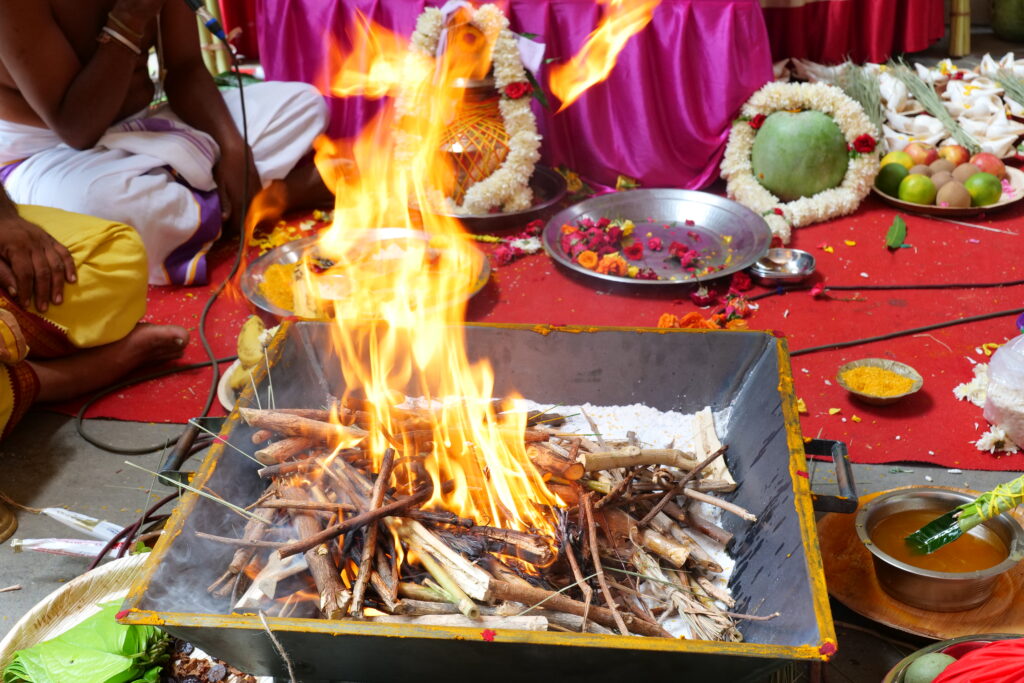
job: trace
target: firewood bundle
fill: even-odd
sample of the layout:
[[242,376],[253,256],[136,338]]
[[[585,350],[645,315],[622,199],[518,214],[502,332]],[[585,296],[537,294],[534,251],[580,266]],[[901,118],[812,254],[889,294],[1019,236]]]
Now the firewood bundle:
[[[282,616],[363,619],[383,622],[607,633],[720,640],[740,640],[736,618],[771,618],[733,613],[722,558],[732,535],[714,521],[709,506],[752,522],[755,516],[715,495],[737,487],[722,457],[726,449],[717,439],[709,408],[697,414],[693,453],[673,448],[644,448],[632,433],[624,442],[559,431],[559,418],[549,414],[530,422],[522,435],[528,457],[565,506],[548,508],[555,534],[486,525],[425,504],[437,499],[417,448],[399,458],[390,448],[374,473],[369,454],[360,448],[334,448],[342,440],[363,435],[371,417],[357,402],[344,401],[327,410],[239,410],[251,428],[267,490],[246,509],[251,513],[240,539],[197,533],[200,537],[237,546],[231,562],[209,592],[230,600],[232,610]],[[429,411],[394,408],[392,423],[405,431],[388,437],[394,444],[430,444]]]

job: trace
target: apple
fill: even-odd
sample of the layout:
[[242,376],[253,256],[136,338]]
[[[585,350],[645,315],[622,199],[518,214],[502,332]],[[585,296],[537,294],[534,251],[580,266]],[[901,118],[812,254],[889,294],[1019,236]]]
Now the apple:
[[997,178],[1002,179],[1006,177],[1006,171],[1005,164],[995,155],[988,153],[978,153],[970,158],[970,162],[976,166],[983,172],[989,173],[996,176]]
[[939,157],[948,160],[956,166],[968,162],[971,156],[969,150],[962,146],[957,144],[943,145],[938,150]]
[[903,151],[907,153],[913,161],[914,165],[928,165],[939,158],[937,150],[929,144],[921,142],[912,142],[905,147]]

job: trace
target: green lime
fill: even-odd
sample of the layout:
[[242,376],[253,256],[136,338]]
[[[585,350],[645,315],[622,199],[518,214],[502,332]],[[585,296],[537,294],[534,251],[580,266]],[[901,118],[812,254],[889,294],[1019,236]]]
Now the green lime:
[[900,200],[918,204],[933,204],[936,196],[937,191],[935,185],[929,177],[918,174],[910,174],[901,180],[898,189],[898,196]]
[[900,183],[909,173],[908,169],[903,164],[894,162],[883,166],[875,178],[875,186],[882,192],[890,196],[897,197]]
[[1002,188],[1001,183],[997,176],[984,172],[979,172],[968,178],[964,184],[965,188],[971,196],[971,203],[975,206],[984,206],[992,204],[996,202],[1000,199],[1002,192]]

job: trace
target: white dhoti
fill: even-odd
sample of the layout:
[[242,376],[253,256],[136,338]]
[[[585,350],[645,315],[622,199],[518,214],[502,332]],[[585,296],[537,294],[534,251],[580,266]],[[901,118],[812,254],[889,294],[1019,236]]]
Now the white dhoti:
[[[56,134],[47,129],[0,121],[0,180],[15,203],[55,207],[132,225],[139,232],[147,251],[150,284],[204,284],[207,279],[205,255],[221,231],[220,207],[212,171],[220,152],[212,137],[186,125],[166,106],[129,118],[112,126],[91,150],[76,150],[61,142]],[[314,138],[326,129],[328,114],[322,95],[313,87],[304,83],[268,82],[245,86],[248,137],[262,185],[285,177],[310,149]],[[222,93],[232,117],[241,130],[241,108],[237,89]]]

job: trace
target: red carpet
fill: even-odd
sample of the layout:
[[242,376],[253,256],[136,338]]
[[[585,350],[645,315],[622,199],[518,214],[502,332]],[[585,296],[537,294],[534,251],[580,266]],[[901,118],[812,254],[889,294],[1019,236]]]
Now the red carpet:
[[[872,463],[922,461],[966,469],[1024,469],[1024,453],[1000,458],[976,450],[972,444],[987,428],[980,409],[955,399],[951,389],[972,377],[970,360],[988,361],[975,350],[986,342],[1003,342],[1016,334],[1012,316],[892,340],[793,359],[797,391],[810,411],[802,420],[803,435],[846,441],[853,462]],[[1003,281],[1023,278],[1020,238],[907,215],[909,248],[889,251],[883,241],[895,212],[872,197],[852,216],[795,231],[793,246],[813,252],[818,262],[818,279],[829,285]],[[615,287],[562,270],[541,253],[496,270],[490,283],[470,303],[467,316],[470,321],[561,324],[655,326],[661,313],[681,314],[695,310],[685,287]],[[791,350],[865,337],[983,313],[1024,306],[1024,287],[976,290],[840,292],[832,298],[814,299],[807,291],[766,298],[748,320],[752,328],[773,330],[786,336]],[[88,415],[138,421],[180,422],[199,414],[208,391],[209,369],[177,375],[120,391],[95,405]],[[845,362],[866,357],[892,358],[912,365],[924,376],[924,390],[898,404],[882,407],[865,405],[848,396],[835,382],[836,369]],[[193,338],[184,362],[206,360],[194,330],[211,288],[151,288],[148,321],[175,322],[193,329]],[[211,342],[218,355],[233,355],[236,333],[248,310],[245,302],[227,295],[213,307],[208,330]],[[1023,230],[1021,206],[967,221],[1015,231]],[[223,277],[230,269],[231,249],[223,248],[215,254],[214,278]],[[77,405],[59,407],[63,411],[77,409]],[[819,247],[832,246],[833,254]]]

